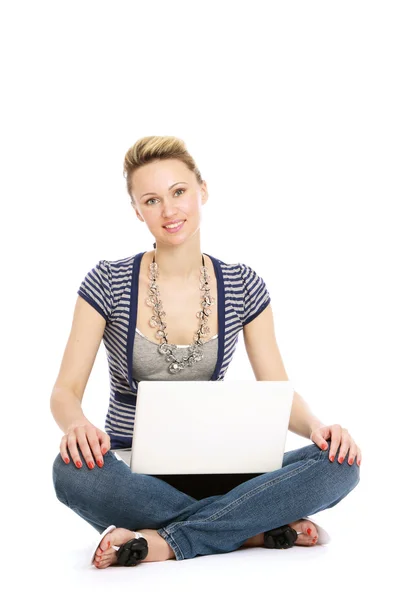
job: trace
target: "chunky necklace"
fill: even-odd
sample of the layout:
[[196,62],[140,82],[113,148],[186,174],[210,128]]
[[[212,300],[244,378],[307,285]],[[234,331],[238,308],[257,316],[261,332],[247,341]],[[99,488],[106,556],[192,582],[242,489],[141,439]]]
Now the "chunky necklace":
[[191,366],[202,359],[204,355],[201,347],[204,343],[203,339],[210,331],[207,322],[211,312],[210,306],[215,304],[215,299],[210,296],[210,289],[209,285],[210,277],[202,254],[202,266],[200,269],[200,285],[201,295],[203,299],[201,303],[202,310],[196,313],[200,321],[200,326],[194,336],[194,343],[189,347],[187,356],[180,360],[176,357],[175,352],[178,346],[169,344],[168,343],[166,328],[166,324],[162,319],[166,314],[163,309],[158,286],[156,280],[159,274],[159,270],[154,256],[152,262],[149,267],[149,278],[151,282],[149,286],[149,295],[146,301],[147,305],[153,307],[153,315],[149,322],[150,326],[157,329],[155,335],[157,339],[160,339],[160,345],[158,351],[166,357],[167,362],[171,363],[168,368],[169,373],[175,374],[187,366]]

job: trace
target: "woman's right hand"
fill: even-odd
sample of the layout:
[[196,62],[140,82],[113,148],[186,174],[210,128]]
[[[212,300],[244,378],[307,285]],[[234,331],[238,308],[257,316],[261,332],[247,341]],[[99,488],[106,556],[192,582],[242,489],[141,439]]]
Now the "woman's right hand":
[[78,450],[78,445],[81,453],[89,468],[94,469],[94,459],[98,466],[102,467],[104,463],[103,456],[111,447],[109,435],[96,427],[87,418],[81,418],[71,424],[68,428],[67,432],[62,438],[60,446],[60,453],[63,460],[68,464],[69,460],[68,451],[77,468],[81,468],[82,464]]

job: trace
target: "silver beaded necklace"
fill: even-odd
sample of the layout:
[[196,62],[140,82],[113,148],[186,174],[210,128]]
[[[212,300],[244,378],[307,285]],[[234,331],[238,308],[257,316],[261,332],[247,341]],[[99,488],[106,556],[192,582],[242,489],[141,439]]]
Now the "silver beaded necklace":
[[204,343],[203,338],[211,332],[207,325],[208,318],[211,314],[210,306],[215,304],[215,299],[210,296],[210,289],[209,285],[210,277],[202,254],[202,266],[200,269],[200,285],[201,295],[203,299],[201,303],[202,310],[196,313],[201,325],[194,336],[194,343],[189,347],[187,356],[180,360],[176,357],[175,352],[178,346],[169,344],[168,343],[166,328],[166,324],[161,318],[167,315],[163,310],[163,305],[161,300],[158,286],[156,280],[159,274],[159,269],[154,256],[152,262],[149,267],[149,278],[151,282],[149,285],[149,294],[146,300],[147,306],[153,307],[153,315],[149,321],[149,325],[153,328],[157,328],[155,335],[160,341],[159,352],[166,357],[167,362],[170,363],[168,371],[173,374],[177,373],[187,366],[191,366],[196,362],[201,361],[204,355],[201,347]]

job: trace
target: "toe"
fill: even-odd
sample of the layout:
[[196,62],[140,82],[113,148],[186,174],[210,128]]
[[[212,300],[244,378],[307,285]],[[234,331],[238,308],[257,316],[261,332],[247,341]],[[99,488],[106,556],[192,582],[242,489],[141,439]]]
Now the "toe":
[[103,568],[109,565],[111,561],[111,558],[106,556],[101,556],[103,557],[97,557],[95,560],[95,565],[99,568]]
[[[107,551],[109,547],[108,545],[110,534],[107,534],[102,540],[100,544],[98,546],[95,552],[95,555],[93,563],[97,566],[101,564],[103,564],[103,560],[106,555],[108,552]],[[115,552],[114,550],[111,551]]]
[[301,525],[302,531],[306,534],[304,537],[309,545],[314,545],[316,542],[318,538],[317,528],[315,526],[312,522],[306,520],[302,522],[302,527]]
[[112,541],[112,533],[109,533],[104,537],[99,546],[100,549],[104,552],[110,548]]
[[114,556],[110,554],[104,556],[100,559],[96,560],[95,565],[99,568],[103,569],[110,566],[116,562],[115,551],[113,552]]
[[314,545],[318,538],[317,530],[314,524],[307,520],[304,519],[290,524],[290,526],[299,534],[295,544],[302,545]]
[[304,524],[304,529],[308,536],[312,539],[317,536],[317,530],[314,524],[309,521],[305,521]]

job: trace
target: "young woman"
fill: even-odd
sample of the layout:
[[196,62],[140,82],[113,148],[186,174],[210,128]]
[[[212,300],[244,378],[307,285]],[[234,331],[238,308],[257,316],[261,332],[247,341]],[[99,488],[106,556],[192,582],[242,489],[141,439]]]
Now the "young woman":
[[[155,240],[154,249],[115,261],[100,260],[86,276],[79,289],[71,331],[51,399],[52,414],[64,433],[53,467],[53,482],[57,497],[102,534],[92,562],[100,569],[115,563],[128,566],[144,561],[181,560],[201,555],[230,552],[243,547],[289,548],[295,544],[308,546],[328,541],[321,527],[304,516],[335,506],[359,483],[361,451],[347,430],[339,425],[323,425],[310,411],[303,399],[295,392],[289,426],[291,431],[312,440],[312,444],[285,453],[281,469],[250,478],[222,494],[191,495],[154,476],[132,473],[126,463],[116,458],[114,450],[131,446],[138,381],[144,380],[223,380],[242,330],[248,356],[257,380],[288,380],[275,337],[270,297],[263,279],[247,264],[228,264],[201,251],[200,230],[202,207],[208,200],[207,185],[181,139],[152,136],[139,139],[125,156],[124,171],[132,206],[139,220],[145,223]],[[101,340],[106,346],[110,378],[110,401],[103,431],[94,426],[84,415],[80,404]]]

